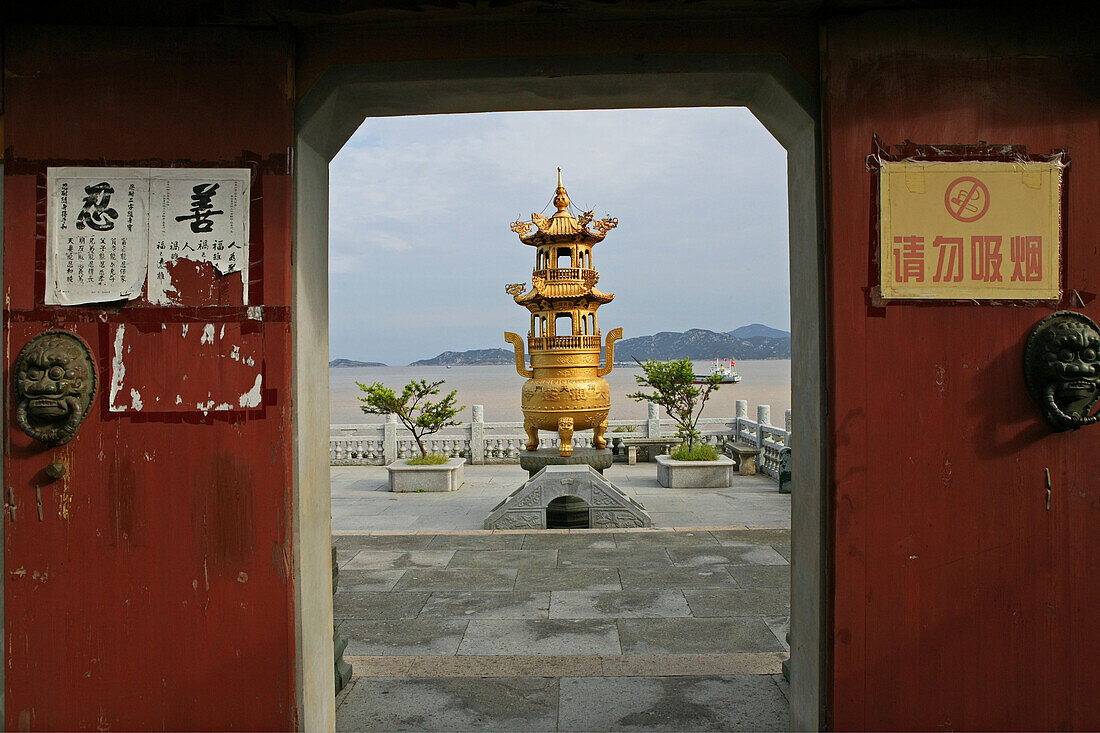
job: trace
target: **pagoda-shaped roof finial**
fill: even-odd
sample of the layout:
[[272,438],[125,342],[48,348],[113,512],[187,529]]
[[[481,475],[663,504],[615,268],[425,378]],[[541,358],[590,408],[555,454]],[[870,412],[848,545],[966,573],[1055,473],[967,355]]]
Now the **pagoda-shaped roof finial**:
[[[522,221],[513,221],[510,227],[518,235],[523,243],[532,246],[539,246],[553,244],[582,244],[593,245],[603,240],[607,233],[617,225],[617,220],[610,217],[594,221],[593,211],[585,211],[578,218],[568,210],[572,203],[562,181],[562,169],[558,166],[558,178],[553,203],[557,211],[549,217],[536,213],[532,213],[530,222]],[[590,224],[596,229],[595,233],[588,228]],[[537,229],[531,233],[532,224]]]
[[570,204],[570,200],[562,182],[561,167],[558,167],[558,181],[553,202],[558,212],[565,212]]

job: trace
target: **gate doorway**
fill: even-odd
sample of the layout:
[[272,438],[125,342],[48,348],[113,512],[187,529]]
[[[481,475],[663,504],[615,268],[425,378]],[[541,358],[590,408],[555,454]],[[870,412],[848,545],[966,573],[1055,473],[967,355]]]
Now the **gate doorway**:
[[303,720],[320,719],[310,711],[331,709],[332,614],[329,578],[328,410],[328,373],[315,354],[327,352],[328,163],[365,117],[510,110],[703,106],[747,106],[787,150],[792,322],[792,401],[801,425],[793,452],[791,648],[791,725],[796,728],[818,728],[822,724],[824,640],[824,302],[817,102],[811,90],[782,60],[732,56],[694,56],[681,59],[574,59],[568,69],[556,58],[552,78],[541,71],[550,65],[537,60],[403,65],[398,73],[387,67],[356,66],[330,70],[303,101],[297,113],[294,304],[295,442],[295,497],[298,521],[295,534],[296,602],[300,623],[299,674],[318,683],[303,685]]

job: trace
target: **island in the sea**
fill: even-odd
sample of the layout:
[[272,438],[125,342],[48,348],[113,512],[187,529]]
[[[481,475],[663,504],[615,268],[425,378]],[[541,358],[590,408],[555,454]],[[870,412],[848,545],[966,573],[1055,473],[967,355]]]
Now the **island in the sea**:
[[[616,355],[619,361],[629,362],[634,359],[641,361],[648,359],[661,360],[689,358],[694,360],[719,358],[739,360],[791,359],[790,333],[759,324],[751,324],[728,332],[717,332],[704,329],[691,329],[685,332],[662,332],[652,335],[622,340],[616,343]],[[513,364],[515,358],[512,352],[497,348],[472,350],[459,352],[446,351],[433,358],[415,361],[409,366],[451,366]]]
[[328,363],[330,368],[363,367],[384,367],[388,365],[380,362],[367,362],[341,358],[332,360]]
[[485,349],[471,350],[460,352],[446,351],[433,358],[412,362],[409,366],[420,366],[459,365],[463,366],[512,364],[516,360],[512,352],[497,348],[495,349]]

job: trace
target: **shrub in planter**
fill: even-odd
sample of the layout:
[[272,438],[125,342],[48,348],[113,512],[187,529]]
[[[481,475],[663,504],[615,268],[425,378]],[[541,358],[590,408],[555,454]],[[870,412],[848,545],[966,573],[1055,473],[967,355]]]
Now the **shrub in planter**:
[[682,444],[670,453],[671,458],[678,461],[716,461],[718,457],[717,449],[709,445],[701,444],[696,445],[692,448],[688,448],[686,444]]
[[453,418],[466,407],[455,405],[456,390],[452,391],[441,400],[433,403],[429,398],[440,393],[439,387],[444,384],[444,379],[430,383],[425,380],[411,380],[403,389],[400,395],[378,382],[368,385],[355,382],[366,395],[358,398],[362,403],[361,408],[367,414],[395,414],[400,422],[411,432],[423,458],[428,455],[422,441],[423,437],[438,432],[444,428],[461,424]]
[[443,380],[429,383],[425,380],[411,380],[399,394],[377,382],[370,385],[356,383],[366,394],[358,399],[364,403],[360,409],[369,414],[395,414],[400,422],[411,432],[421,453],[419,457],[396,461],[388,466],[390,491],[455,491],[463,482],[463,458],[452,459],[437,453],[428,454],[422,439],[447,427],[461,424],[453,418],[465,407],[456,405],[455,400],[456,391],[452,391],[439,401],[431,401],[432,397],[439,394]]
[[658,483],[667,488],[723,488],[732,485],[735,464],[730,458],[713,454],[714,458],[701,460],[679,459],[671,455],[660,455],[656,457]]
[[441,465],[447,463],[449,457],[439,453],[429,453],[429,454],[417,457],[411,458],[406,461],[407,465],[415,466],[422,465]]
[[[706,446],[697,443],[702,435],[696,428],[704,407],[712,392],[719,388],[722,376],[712,374],[703,385],[696,385],[694,369],[690,360],[686,358],[679,360],[637,362],[643,371],[643,375],[634,375],[638,384],[650,388],[652,392],[640,391],[626,395],[633,400],[656,403],[678,424],[677,434],[684,442],[676,452],[686,455],[697,455],[695,450]],[[717,452],[710,448],[706,458],[677,458],[677,460],[717,460]]]

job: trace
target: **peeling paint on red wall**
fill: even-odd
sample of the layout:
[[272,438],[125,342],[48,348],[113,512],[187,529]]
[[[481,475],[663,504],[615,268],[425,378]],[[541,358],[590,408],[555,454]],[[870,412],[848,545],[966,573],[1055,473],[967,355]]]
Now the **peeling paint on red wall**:
[[167,265],[168,275],[172,286],[164,293],[171,302],[180,305],[204,305],[215,304],[238,305],[243,304],[243,294],[242,273],[238,271],[226,274],[220,273],[212,263],[195,261],[185,258],[181,258]]
[[261,333],[242,333],[241,323],[194,323],[166,323],[143,326],[121,323],[113,327],[110,350],[110,371],[107,376],[109,411],[113,413],[135,412],[154,413],[252,411],[262,409],[263,383],[263,337]]
[[[294,590],[286,559],[291,556],[290,263],[291,182],[285,159],[294,139],[286,74],[290,46],[279,32],[216,28],[159,30],[98,28],[96,73],[75,75],[65,59],[86,54],[87,36],[77,28],[32,29],[5,28],[4,365],[34,335],[49,328],[76,332],[91,346],[99,374],[99,390],[89,415],[71,443],[50,449],[6,424],[3,467],[13,509],[5,514],[6,726],[45,729],[292,729],[296,727]],[[172,304],[154,307],[146,300],[61,307],[44,305],[44,180],[48,166],[247,167],[253,172],[247,306],[243,303],[241,275],[222,276],[206,265],[180,260],[172,270]],[[65,477],[50,481],[43,469],[55,461],[67,466]],[[90,114],[72,99],[111,99]],[[202,95],[194,93],[196,78],[205,79]]]

